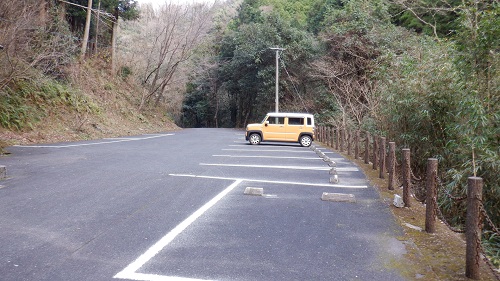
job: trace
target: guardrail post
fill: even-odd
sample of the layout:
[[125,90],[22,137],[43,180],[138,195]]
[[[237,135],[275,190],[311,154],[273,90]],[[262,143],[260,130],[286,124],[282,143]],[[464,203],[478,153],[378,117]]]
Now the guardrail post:
[[373,170],[377,170],[378,166],[378,139],[374,134],[373,139]]
[[388,189],[390,190],[394,190],[395,180],[395,164],[396,160],[395,149],[395,142],[389,142],[389,166],[388,170],[389,174]]
[[435,233],[435,228],[437,201],[437,194],[436,181],[438,164],[438,160],[434,158],[429,158],[427,162],[427,169],[426,192],[427,190],[426,199],[426,210],[425,231],[428,233]]
[[466,277],[477,280],[480,280],[480,273],[479,269],[480,255],[481,231],[481,212],[483,181],[483,179],[479,177],[469,177],[468,180],[467,205],[466,224]]
[[380,150],[379,161],[379,178],[383,179],[385,178],[386,168],[386,138],[384,137],[380,137],[380,147],[379,152]]
[[410,199],[411,177],[410,153],[410,149],[402,149],[402,163],[403,185],[403,200],[405,207],[409,207],[411,206]]
[[370,140],[370,134],[367,130],[366,132],[365,147],[364,163],[367,164],[369,164],[369,156]]

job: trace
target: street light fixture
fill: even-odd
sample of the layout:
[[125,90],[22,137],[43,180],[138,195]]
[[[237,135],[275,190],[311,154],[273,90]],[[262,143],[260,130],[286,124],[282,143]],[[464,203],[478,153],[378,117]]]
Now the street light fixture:
[[271,50],[275,50],[276,52],[276,76],[275,81],[276,79],[275,94],[275,112],[278,113],[279,111],[279,96],[278,92],[279,84],[279,51],[283,51],[286,49],[282,48],[274,47],[276,48],[270,48]]

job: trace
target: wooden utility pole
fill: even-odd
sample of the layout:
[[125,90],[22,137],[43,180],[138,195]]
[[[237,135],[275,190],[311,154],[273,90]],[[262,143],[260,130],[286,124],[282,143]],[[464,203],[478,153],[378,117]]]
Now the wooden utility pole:
[[89,34],[90,26],[91,15],[92,9],[92,0],[88,0],[88,4],[87,11],[86,21],[84,33],[84,37],[83,37],[81,49],[80,60],[83,61],[85,57],[87,46]]
[[99,52],[98,51],[98,42],[99,28],[100,14],[101,0],[99,0],[98,5],[97,15],[96,24],[95,44],[95,53]]
[[117,6],[115,9],[114,15],[116,20],[112,22],[112,37],[111,58],[111,75],[115,77],[116,63],[116,44],[118,33],[118,23],[119,11]]

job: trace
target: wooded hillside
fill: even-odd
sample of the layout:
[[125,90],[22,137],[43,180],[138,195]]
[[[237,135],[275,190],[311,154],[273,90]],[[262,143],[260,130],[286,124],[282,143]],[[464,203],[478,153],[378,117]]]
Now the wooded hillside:
[[[416,173],[425,171],[426,158],[439,158],[440,177],[447,192],[457,196],[466,195],[466,178],[475,175],[485,178],[484,205],[496,225],[500,225],[500,77],[499,73],[500,29],[500,4],[498,0],[239,0],[219,2],[212,6],[164,4],[160,9],[139,5],[133,0],[93,0],[91,21],[86,25],[88,0],[22,0],[14,1],[0,0],[0,125],[4,134],[36,134],[42,131],[72,132],[77,137],[92,137],[97,132],[122,131],[143,126],[142,130],[156,130],[173,123],[183,127],[244,127],[247,123],[259,121],[266,112],[274,111],[275,52],[271,47],[284,48],[279,54],[279,74],[280,111],[296,111],[314,113],[319,123],[384,135],[402,147],[412,149],[412,166]],[[460,226],[465,220],[464,207],[443,196],[439,205],[451,223]],[[483,237],[489,255],[498,261],[500,256],[500,235],[487,226]]]

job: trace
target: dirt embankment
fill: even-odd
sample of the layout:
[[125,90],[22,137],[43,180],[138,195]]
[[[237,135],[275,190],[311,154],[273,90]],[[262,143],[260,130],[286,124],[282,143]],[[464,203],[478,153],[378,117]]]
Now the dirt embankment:
[[[64,83],[65,93],[56,95],[52,100],[41,99],[34,95],[27,95],[26,102],[36,113],[32,114],[37,119],[27,121],[32,126],[26,126],[20,130],[13,128],[9,129],[0,127],[0,148],[11,145],[19,144],[50,143],[121,136],[170,131],[180,129],[174,123],[165,109],[144,107],[139,111],[144,89],[130,78],[126,79],[118,76],[112,76],[95,62],[91,61],[81,65],[74,65],[68,68],[66,73],[68,82]],[[61,82],[49,81],[48,83],[56,84]]]

